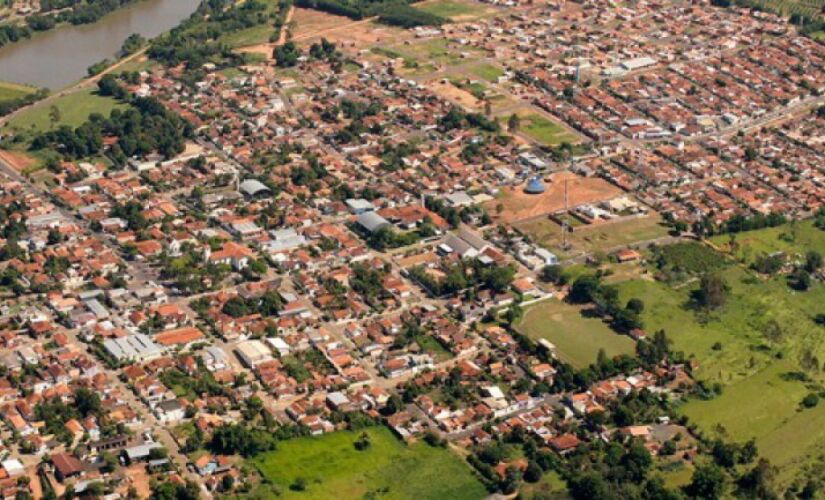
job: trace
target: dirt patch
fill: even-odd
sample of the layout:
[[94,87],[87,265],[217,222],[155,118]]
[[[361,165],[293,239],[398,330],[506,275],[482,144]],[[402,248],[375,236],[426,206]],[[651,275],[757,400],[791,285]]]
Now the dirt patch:
[[4,150],[0,150],[0,160],[1,160],[19,173],[23,173],[37,164],[36,160],[27,154],[22,152]]
[[448,82],[445,83],[440,80],[435,80],[425,84],[434,92],[445,99],[472,111],[478,111],[483,107],[483,103],[471,93],[465,90],[459,88]]
[[141,464],[136,464],[127,468],[127,476],[128,480],[124,485],[124,487],[120,493],[125,497],[130,486],[133,486],[136,490],[137,494],[137,498],[149,498],[151,495],[150,482],[150,478],[146,471],[146,467]]
[[[568,192],[568,207],[572,209],[583,204],[596,203],[611,199],[623,193],[620,189],[599,178],[582,177],[569,172],[557,172],[544,179],[545,192],[541,194],[528,194],[524,192],[524,185],[504,188],[500,197],[487,203],[485,208],[501,222],[510,223],[540,217],[563,210],[565,206],[564,193],[566,180]],[[500,204],[503,209],[499,214],[498,208]]]
[[[395,42],[405,33],[398,29],[374,24],[372,18],[356,21],[343,17],[309,9],[295,8],[290,25],[293,25],[290,41],[294,42],[301,46],[306,46],[316,42],[323,38],[336,44],[339,48],[359,50],[375,44]],[[238,52],[258,54],[271,58],[274,49],[279,43],[264,43],[238,48]],[[286,31],[283,31],[282,42],[286,41]]]

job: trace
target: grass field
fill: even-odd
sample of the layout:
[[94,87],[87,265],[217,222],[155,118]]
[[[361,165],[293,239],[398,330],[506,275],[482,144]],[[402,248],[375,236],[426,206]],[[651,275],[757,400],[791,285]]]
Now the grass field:
[[[362,451],[355,450],[354,444],[361,432],[338,432],[319,437],[300,438],[279,443],[277,451],[258,456],[253,461],[263,476],[277,486],[285,498],[329,499],[342,498],[360,498],[373,495],[386,499],[481,499],[487,496],[486,489],[473,475],[469,466],[448,450],[430,447],[422,442],[407,446],[384,427],[375,427],[366,430],[372,446]],[[299,478],[305,479],[307,486],[304,492],[294,491],[289,487]]]
[[579,368],[585,367],[595,362],[600,349],[604,349],[607,355],[632,354],[635,348],[634,342],[627,336],[616,334],[601,319],[582,316],[583,309],[552,299],[540,302],[528,308],[518,326],[518,330],[532,339],[545,338],[556,346],[559,358]]
[[126,105],[122,104],[111,98],[99,96],[94,89],[86,88],[42,104],[37,105],[16,116],[10,121],[9,126],[23,130],[32,130],[43,131],[51,129],[50,114],[51,106],[56,106],[60,112],[60,119],[57,125],[68,125],[74,127],[79,126],[88,119],[89,115],[96,112],[107,117],[114,108],[125,109]]
[[691,401],[681,410],[702,428],[713,433],[717,429],[723,430],[725,438],[740,442],[755,438],[760,454],[770,460],[772,464],[780,469],[780,478],[786,481],[791,479],[803,464],[821,453],[821,447],[825,442],[825,404],[812,409],[800,409],[800,402],[810,391],[806,384],[786,377],[787,373],[797,369],[792,362],[778,361],[755,375],[727,387],[721,396],[709,401]]
[[417,9],[446,18],[455,19],[467,20],[484,16],[488,10],[483,4],[466,1],[454,0],[439,0],[415,5]]
[[591,253],[598,251],[606,251],[614,247],[623,246],[656,239],[667,235],[667,227],[662,224],[662,219],[658,215],[654,214],[650,216],[594,225],[576,227],[574,231],[568,234],[568,241],[571,245],[570,251],[561,251],[562,241],[561,226],[548,218],[542,218],[516,223],[515,226],[524,233],[530,235],[534,241],[563,257],[567,255],[584,252]]
[[470,67],[469,71],[481,78],[490,82],[495,82],[505,73],[502,69],[495,65],[488,63],[480,63]]
[[255,26],[239,31],[228,34],[222,37],[221,41],[234,48],[266,43],[270,41],[270,37],[276,33],[276,29],[269,23]]
[[559,124],[541,115],[534,113],[525,113],[522,117],[521,131],[529,137],[542,144],[548,146],[558,146],[564,142],[571,143],[578,142],[578,137],[573,133]]
[[[779,468],[780,483],[786,484],[818,462],[824,464],[822,448],[825,443],[825,404],[812,409],[800,410],[800,402],[808,393],[821,391],[823,377],[821,360],[825,360],[825,329],[813,323],[813,316],[825,311],[825,285],[816,282],[808,292],[796,292],[788,287],[784,277],[762,278],[738,265],[730,265],[718,271],[730,287],[729,299],[719,310],[708,313],[695,312],[688,307],[691,291],[699,286],[696,280],[674,285],[644,280],[627,281],[619,285],[621,302],[636,296],[645,302],[642,318],[647,332],[663,328],[673,342],[673,347],[696,359],[700,364],[694,372],[696,379],[723,383],[723,393],[710,401],[691,400],[681,410],[706,432],[712,435],[721,429],[728,440],[741,442],[754,437],[761,454]],[[790,254],[799,254],[810,248],[822,248],[817,230],[806,223],[739,234],[735,240],[740,246],[746,242],[757,252],[785,251]],[[789,374],[803,372],[803,359],[812,355],[818,367],[805,372],[809,382],[801,382]],[[796,232],[792,241],[777,236],[790,231]],[[717,245],[727,245],[728,236],[716,240]],[[741,257],[748,262],[747,251]]]
[[825,232],[815,227],[813,220],[805,220],[773,228],[768,228],[734,235],[733,241],[729,235],[717,236],[711,239],[712,243],[723,251],[730,252],[738,259],[749,264],[762,254],[771,254],[777,252],[783,252],[790,257],[797,255],[802,259],[808,250],[825,251]]
[[19,98],[35,92],[35,88],[23,85],[7,82],[0,81],[0,102]]

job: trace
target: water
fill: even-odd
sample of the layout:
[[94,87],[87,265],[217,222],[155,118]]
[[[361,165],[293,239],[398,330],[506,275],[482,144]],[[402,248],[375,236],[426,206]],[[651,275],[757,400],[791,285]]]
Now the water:
[[58,90],[86,76],[88,67],[107,58],[113,59],[129,34],[138,33],[147,38],[152,38],[176,26],[196,9],[201,0],[142,0],[107,15],[96,23],[79,26],[64,25],[50,31],[36,34],[30,39],[8,45],[0,50],[0,80],[26,84]]

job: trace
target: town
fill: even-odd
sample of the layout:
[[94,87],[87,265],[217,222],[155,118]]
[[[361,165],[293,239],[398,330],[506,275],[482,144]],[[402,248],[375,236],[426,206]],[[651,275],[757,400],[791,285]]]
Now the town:
[[[825,462],[820,450],[821,345],[825,224],[825,45],[780,13],[712,2],[604,2],[428,0],[419,9],[445,21],[410,27],[343,17],[331,7],[249,0],[215,8],[201,21],[244,33],[258,29],[250,19],[278,19],[279,33],[235,49],[217,48],[193,18],[88,82],[111,109],[66,125],[55,94],[41,105],[21,102],[0,123],[0,293],[0,466],[0,489],[4,498],[359,498],[483,498],[492,494],[524,498],[817,498]],[[737,404],[761,417],[764,404],[788,409],[753,432]],[[38,109],[50,118],[23,126]],[[810,438],[792,453],[783,444]]]

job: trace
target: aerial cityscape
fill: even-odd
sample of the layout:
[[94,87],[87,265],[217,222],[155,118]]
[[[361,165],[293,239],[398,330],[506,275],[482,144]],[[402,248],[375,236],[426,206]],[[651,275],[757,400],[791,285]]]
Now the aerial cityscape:
[[0,493],[4,499],[628,499],[825,499],[825,308],[825,0],[0,0]]

